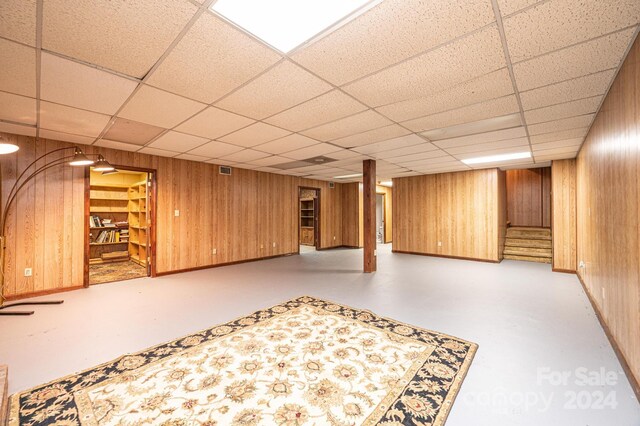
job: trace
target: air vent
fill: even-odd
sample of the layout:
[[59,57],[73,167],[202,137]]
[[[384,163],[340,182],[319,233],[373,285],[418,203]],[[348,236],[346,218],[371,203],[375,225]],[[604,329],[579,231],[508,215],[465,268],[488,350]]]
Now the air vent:
[[329,182],[329,188],[332,189],[335,187],[335,183],[333,182]]
[[219,169],[219,174],[224,175],[231,175],[231,171],[232,171],[231,167],[227,166],[220,166]]

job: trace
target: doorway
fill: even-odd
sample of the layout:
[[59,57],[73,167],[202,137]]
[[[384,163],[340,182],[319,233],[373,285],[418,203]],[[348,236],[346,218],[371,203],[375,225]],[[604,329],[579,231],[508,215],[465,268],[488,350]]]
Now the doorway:
[[98,172],[92,169],[88,171],[86,178],[88,184],[85,193],[86,232],[85,237],[86,246],[85,253],[85,286],[151,276],[155,274],[155,171],[151,170],[121,167],[114,172]]
[[299,252],[304,253],[317,250],[321,247],[320,234],[320,188],[299,187],[299,191],[298,195],[299,201]]
[[376,242],[379,244],[384,244],[386,240],[385,235],[385,194],[381,194],[377,193],[376,196]]

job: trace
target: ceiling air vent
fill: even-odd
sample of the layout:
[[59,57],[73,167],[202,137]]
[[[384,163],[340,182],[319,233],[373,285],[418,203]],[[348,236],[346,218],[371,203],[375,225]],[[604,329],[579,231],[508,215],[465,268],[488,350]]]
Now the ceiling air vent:
[[219,166],[219,174],[224,175],[231,175],[231,171],[232,171],[231,167],[227,166]]

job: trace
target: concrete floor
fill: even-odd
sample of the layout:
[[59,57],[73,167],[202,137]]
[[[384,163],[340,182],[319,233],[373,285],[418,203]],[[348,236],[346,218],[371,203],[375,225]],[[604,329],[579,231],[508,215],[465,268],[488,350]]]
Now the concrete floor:
[[[378,273],[361,274],[362,252],[358,250],[331,250],[162,277],[154,279],[146,278],[98,286],[58,295],[66,300],[62,306],[40,307],[32,317],[0,317],[0,362],[10,366],[10,392],[21,390],[105,362],[128,352],[134,352],[232,319],[301,295],[310,295],[373,311],[381,315],[476,342],[480,347],[447,422],[447,426],[543,425],[640,426],[640,407],[577,279],[572,275],[551,272],[550,265],[511,261],[495,264],[407,255],[392,254],[388,245],[378,247]],[[592,380],[584,386],[585,376]]]

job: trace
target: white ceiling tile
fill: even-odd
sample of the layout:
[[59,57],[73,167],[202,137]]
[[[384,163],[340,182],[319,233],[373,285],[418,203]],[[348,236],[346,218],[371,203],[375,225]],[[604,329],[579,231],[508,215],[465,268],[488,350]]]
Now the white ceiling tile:
[[543,2],[523,12],[505,19],[503,23],[511,59],[514,63],[594,38],[636,24],[640,21],[640,2],[636,0],[617,0],[613,3],[600,0],[583,0],[578,3],[567,1],[551,1]]
[[150,144],[149,147],[166,150],[181,152],[189,151],[208,142],[208,139],[190,135],[174,131],[169,131],[161,136]]
[[504,16],[506,16],[523,9],[541,1],[542,0],[497,0],[501,14]]
[[570,147],[579,147],[585,139],[583,138],[576,138],[572,139],[560,140],[557,141],[541,143],[532,145],[533,152],[539,151],[557,148]]
[[335,84],[340,85],[376,71],[487,25],[493,21],[494,17],[490,2],[481,0],[440,0],[432,1],[410,0],[386,0],[344,26],[294,54],[292,58]]
[[455,86],[449,89],[430,96],[408,100],[375,108],[379,112],[395,121],[404,121],[433,114],[508,95],[514,92],[513,87],[508,70],[505,68],[479,77]]
[[502,116],[518,112],[519,106],[516,98],[513,94],[504,97],[440,113],[403,122],[402,124],[413,131],[418,132],[427,130],[438,129],[481,120],[489,118]]
[[221,156],[221,160],[225,161],[226,160],[230,161],[247,162],[253,161],[269,156],[269,155],[261,152],[250,149],[244,149],[244,150],[222,157]]
[[495,168],[521,168],[529,164],[532,162],[531,158],[526,158],[528,159],[523,159],[503,161],[488,163],[478,164],[470,167],[475,170]]
[[282,127],[294,131],[300,131],[332,121],[366,110],[367,107],[349,96],[338,90],[334,90],[316,98],[287,110],[265,120],[268,123]]
[[196,6],[184,0],[141,0],[137,1],[117,0],[96,3],[82,0],[48,0],[44,2],[43,17],[43,48],[139,78],[144,77],[181,31],[197,10]]
[[72,134],[54,131],[49,130],[41,128],[39,131],[39,137],[41,138],[62,141],[80,144],[88,145],[93,143],[95,139],[94,137],[90,137]]
[[422,140],[422,142],[418,144],[413,144],[409,146],[395,148],[393,149],[375,153],[370,153],[370,155],[375,158],[385,158],[398,157],[406,155],[417,154],[436,150],[440,149],[431,143]]
[[119,117],[113,120],[105,134],[103,136],[104,139],[139,145],[144,145],[165,131],[167,129]]
[[605,94],[611,82],[615,76],[617,70],[607,70],[605,71],[546,86],[520,93],[522,103],[524,110],[529,110],[588,97]]
[[291,133],[291,132],[260,122],[251,125],[221,138],[218,140],[245,147],[253,147],[285,136]]
[[136,151],[142,148],[138,145],[131,144],[108,140],[106,139],[101,139],[95,142],[94,146],[98,146],[108,148],[127,151]]
[[444,167],[448,166],[452,164],[461,164],[458,160],[451,156],[447,155],[445,155],[438,157],[426,158],[400,163],[403,167],[413,170],[417,170],[425,168],[432,168],[440,166]]
[[142,86],[135,94],[118,115],[122,117],[165,128],[172,128],[183,121],[205,108],[204,104],[200,103],[147,86]]
[[118,110],[139,84],[135,81],[117,76],[113,74],[44,52],[41,61],[41,99],[74,107],[112,115]]
[[599,106],[602,100],[603,96],[594,97],[578,100],[551,106],[527,111],[524,113],[527,124],[533,124],[550,121],[597,112]]
[[212,107],[208,107],[197,115],[176,127],[176,130],[187,133],[203,137],[214,139],[223,136],[255,122],[254,120],[236,114]]
[[190,152],[191,154],[209,157],[215,157],[217,158],[232,154],[243,150],[244,148],[233,145],[217,141],[213,141],[194,149]]
[[414,134],[410,134],[408,135],[399,137],[372,144],[362,146],[354,148],[355,151],[365,154],[372,154],[385,151],[407,147],[424,143],[424,139]]
[[161,149],[154,148],[148,147],[144,147],[137,152],[141,153],[151,155],[166,157],[173,157],[179,154],[178,152],[169,151]]
[[6,40],[0,38],[0,90],[35,98],[36,96],[36,58],[35,49]]
[[175,158],[191,161],[202,162],[207,160],[211,158],[210,157],[200,156],[191,154],[183,153],[184,154],[177,155]]
[[4,92],[0,92],[0,119],[21,123],[35,125],[36,123],[36,101],[35,99],[8,93]]
[[254,149],[272,154],[280,154],[302,148],[318,144],[320,142],[299,134],[292,134],[254,147]]
[[301,160],[318,156],[325,155],[331,157],[331,153],[338,151],[341,149],[332,145],[324,143],[321,143],[316,145],[288,152],[283,154],[283,156],[296,160]]
[[[429,160],[433,162],[448,161],[443,157],[451,157],[445,151],[438,149],[428,151],[399,156],[396,156],[393,151],[386,153],[382,153],[378,155],[385,155],[380,157],[394,164],[398,164],[403,165],[414,162],[419,161],[424,161]],[[439,159],[441,160],[434,160]]]
[[551,161],[555,160],[570,159],[576,158],[577,154],[577,152],[573,153],[569,152],[567,153],[549,154],[545,155],[537,154],[535,157],[536,162]]
[[389,139],[408,135],[412,132],[396,124],[391,125],[353,135],[331,141],[333,144],[348,148],[361,146]]
[[526,138],[526,131],[524,127],[516,127],[513,128],[477,134],[455,138],[438,140],[433,142],[437,146],[444,149],[452,148],[477,144],[522,138]]
[[99,136],[102,131],[110,120],[110,116],[78,109],[43,101],[40,101],[40,127],[61,132],[95,137]]
[[332,86],[314,76],[300,67],[288,61],[283,61],[274,67],[215,104],[227,110],[239,113],[257,119],[262,119],[309,100],[331,90]]
[[10,123],[0,122],[0,132],[10,133],[20,135],[35,137],[36,135],[36,128],[31,126],[14,124]]
[[486,29],[429,52],[357,81],[344,87],[344,90],[366,104],[375,107],[414,98],[429,96],[469,80],[505,67],[506,63],[497,27],[492,26]]
[[436,166],[415,167],[414,169],[418,171],[421,174],[435,174],[446,173],[471,170],[471,168],[459,162],[451,162]]
[[557,147],[544,150],[534,150],[534,155],[537,159],[538,156],[543,157],[547,157],[552,155],[563,154],[576,154],[581,146],[579,145],[571,145],[569,146]]
[[519,90],[523,91],[563,81],[614,68],[618,66],[635,32],[635,27],[611,35],[560,50],[513,65],[513,69]]
[[389,125],[393,123],[390,120],[371,110],[368,110],[363,112],[325,124],[313,128],[302,132],[305,135],[319,140],[328,141],[340,138]]
[[557,141],[569,139],[579,138],[584,139],[589,129],[588,127],[581,127],[583,128],[578,128],[535,135],[533,135],[530,137],[532,144],[536,144]]
[[579,129],[591,126],[595,113],[586,115],[568,118],[559,120],[537,124],[529,125],[528,128],[530,135],[539,135],[547,133],[558,132],[573,129]]
[[36,46],[36,0],[2,0],[0,3],[0,36],[32,46]]
[[258,167],[254,169],[256,171],[269,173],[273,173],[282,172],[282,170],[275,168],[263,166],[264,167]]
[[473,122],[469,122],[453,126],[423,132],[421,135],[432,141],[447,139],[490,132],[494,131],[522,126],[521,113],[516,113],[503,116],[490,118]]
[[529,143],[528,138],[510,139],[492,142],[480,143],[472,145],[468,145],[451,148],[446,148],[445,151],[452,155],[456,155],[466,153],[477,153],[479,154],[495,150],[516,147],[518,147],[525,151],[529,149]]
[[274,155],[250,161],[249,164],[257,166],[266,167],[284,163],[287,163],[291,161],[289,158]]
[[[360,154],[349,149],[345,149],[337,148],[337,150],[330,153],[331,158],[339,160],[352,161],[350,162],[357,161],[361,163],[361,159],[366,159],[367,157]],[[360,159],[360,161],[357,160]]]
[[152,75],[149,80],[149,84],[207,103],[211,103],[267,69],[281,58],[277,53],[210,13],[204,13]]

